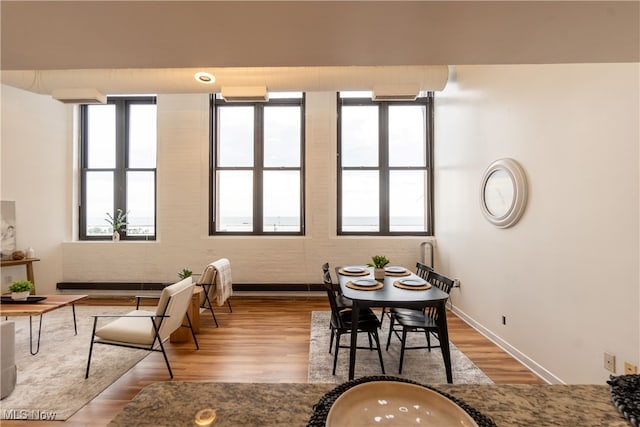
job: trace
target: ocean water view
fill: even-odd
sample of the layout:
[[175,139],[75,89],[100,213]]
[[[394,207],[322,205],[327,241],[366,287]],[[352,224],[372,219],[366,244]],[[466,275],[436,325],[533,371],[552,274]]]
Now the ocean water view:
[[[343,227],[344,231],[353,232],[374,232],[379,230],[379,222],[378,217],[368,216],[343,217]],[[296,232],[300,230],[300,223],[298,217],[265,217],[263,225],[263,231],[268,232]],[[393,232],[419,232],[427,230],[424,217],[408,217],[393,217],[391,227]],[[218,231],[237,232],[248,232],[252,231],[253,227],[252,219],[249,217],[225,217],[220,220]]]
[[[379,230],[379,222],[378,217],[368,216],[353,216],[343,218],[343,230],[349,232],[374,232]],[[300,222],[298,217],[264,217],[263,232],[300,232]],[[420,232],[426,230],[425,218],[416,216],[408,216],[404,217],[391,217],[391,231],[398,232]],[[222,217],[217,231],[226,232],[251,232],[253,228],[252,217]],[[131,218],[127,228],[127,234],[131,236],[142,236],[155,234],[155,226],[153,218]],[[87,234],[93,236],[107,236],[112,234],[112,227],[102,218],[93,218],[88,221]]]
[[[126,228],[128,236],[147,236],[155,234],[155,227],[154,218],[150,217],[131,217]],[[91,217],[87,219],[87,235],[92,236],[110,236],[113,232],[112,226],[106,222],[105,217]]]

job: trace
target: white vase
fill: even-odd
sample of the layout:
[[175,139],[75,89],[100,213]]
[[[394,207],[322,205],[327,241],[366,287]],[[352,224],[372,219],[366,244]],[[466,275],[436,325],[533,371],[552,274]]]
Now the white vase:
[[11,295],[12,300],[16,300],[21,301],[27,300],[28,296],[30,295],[30,291],[25,291],[21,292],[12,292]]
[[26,258],[35,258],[35,252],[33,248],[31,247],[30,247],[26,249],[25,254]]
[[112,235],[112,240],[115,241],[119,241],[120,239],[120,235],[118,231],[114,231]]

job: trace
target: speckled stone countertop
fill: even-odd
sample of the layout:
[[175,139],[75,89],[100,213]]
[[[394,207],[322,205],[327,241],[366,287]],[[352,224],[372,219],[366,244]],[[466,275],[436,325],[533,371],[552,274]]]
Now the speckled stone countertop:
[[[211,427],[238,426],[306,426],[313,411],[313,406],[326,393],[334,389],[335,384],[249,383],[161,382],[146,387],[111,421],[110,426],[194,426],[195,413],[205,408],[215,408],[218,416]],[[630,425],[611,403],[608,385],[488,385],[484,384],[464,385],[439,384],[431,386],[462,400],[493,419],[498,426],[537,426],[626,427]]]

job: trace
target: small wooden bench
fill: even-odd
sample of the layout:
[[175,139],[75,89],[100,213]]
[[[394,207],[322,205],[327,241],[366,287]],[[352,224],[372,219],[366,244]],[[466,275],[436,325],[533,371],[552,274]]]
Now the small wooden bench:
[[[189,305],[188,313],[194,333],[199,333],[200,327],[200,305],[201,295],[203,291],[202,287],[198,286],[194,286],[193,292],[190,307]],[[189,341],[191,340],[190,331],[188,328],[188,322],[186,315],[183,321],[183,325],[187,326],[186,328],[179,328],[170,335],[170,342],[176,343]]]

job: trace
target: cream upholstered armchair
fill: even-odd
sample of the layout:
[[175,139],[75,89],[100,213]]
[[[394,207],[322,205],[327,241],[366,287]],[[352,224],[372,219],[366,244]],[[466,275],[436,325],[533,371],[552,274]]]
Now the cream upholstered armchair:
[[217,328],[218,324],[213,308],[212,301],[216,301],[219,306],[223,305],[226,301],[230,314],[232,311],[230,299],[233,293],[230,261],[226,258],[221,258],[206,266],[200,277],[196,283],[197,286],[202,286],[204,295],[201,299],[201,308],[208,309],[211,314]]
[[0,341],[2,345],[0,347],[0,365],[1,369],[0,374],[0,399],[3,399],[11,394],[15,387],[17,378],[17,368],[15,362],[15,325],[13,321],[4,321],[0,323]]
[[[187,312],[192,296],[194,286],[193,279],[189,277],[163,289],[160,296],[158,304],[155,311],[139,310],[134,310],[124,315],[95,315],[92,335],[85,377],[88,378],[93,348],[94,344],[104,344],[162,352],[171,378],[174,378],[164,347],[163,342],[169,338],[170,334],[182,326],[183,320],[186,316],[188,322],[188,326],[191,330],[196,349],[200,349]],[[98,328],[98,320],[102,318],[114,318],[116,319]]]

